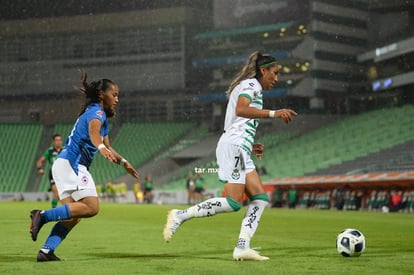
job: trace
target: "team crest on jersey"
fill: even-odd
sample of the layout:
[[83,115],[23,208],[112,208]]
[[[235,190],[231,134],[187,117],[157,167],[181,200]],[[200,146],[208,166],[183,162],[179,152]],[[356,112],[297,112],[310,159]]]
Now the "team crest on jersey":
[[238,180],[240,178],[240,174],[238,170],[239,169],[234,169],[231,176],[234,180]]
[[99,117],[103,117],[103,112],[101,110],[97,110],[99,111],[96,111],[96,113]]

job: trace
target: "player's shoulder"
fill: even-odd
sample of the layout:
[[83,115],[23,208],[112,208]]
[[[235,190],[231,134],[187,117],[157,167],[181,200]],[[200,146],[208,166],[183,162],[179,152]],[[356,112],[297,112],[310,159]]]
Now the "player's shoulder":
[[99,104],[92,104],[89,106],[88,107],[86,112],[87,116],[92,117],[103,119],[105,120],[106,118],[106,113],[104,112]]
[[254,78],[249,78],[251,79],[246,79],[240,82],[240,84],[239,84],[242,89],[255,90],[260,89],[260,86],[258,80]]
[[252,98],[261,90],[260,85],[256,79],[254,78],[250,79],[247,79],[240,82],[238,92],[238,96],[244,95],[250,98]]

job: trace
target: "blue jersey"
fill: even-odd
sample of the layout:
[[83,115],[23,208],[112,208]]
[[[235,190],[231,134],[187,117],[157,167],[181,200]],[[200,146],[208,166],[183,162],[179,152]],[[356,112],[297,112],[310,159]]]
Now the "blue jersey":
[[86,109],[84,113],[79,116],[69,136],[66,141],[65,149],[59,154],[59,158],[67,159],[76,173],[78,175],[78,164],[83,165],[88,168],[98,150],[91,142],[89,134],[89,124],[91,120],[96,119],[100,120],[102,124],[100,131],[101,139],[108,135],[108,123],[106,118],[106,114],[98,103],[91,103]]

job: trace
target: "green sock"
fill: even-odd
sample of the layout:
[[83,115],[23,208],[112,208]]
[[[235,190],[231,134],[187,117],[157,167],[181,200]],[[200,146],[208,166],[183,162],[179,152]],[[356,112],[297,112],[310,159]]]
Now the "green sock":
[[58,201],[57,199],[52,199],[51,203],[52,207],[53,208],[57,207]]

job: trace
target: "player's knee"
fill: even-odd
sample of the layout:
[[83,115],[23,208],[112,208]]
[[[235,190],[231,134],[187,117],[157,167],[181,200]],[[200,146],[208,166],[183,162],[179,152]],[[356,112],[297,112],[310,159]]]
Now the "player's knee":
[[92,217],[98,214],[99,212],[99,206],[97,205],[95,206],[91,206],[89,209],[89,211],[88,216],[91,217]]
[[226,199],[229,204],[235,212],[241,209],[242,205],[241,202],[238,201],[229,196],[227,196]]
[[92,204],[90,205],[86,204],[86,207],[84,208],[82,217],[87,218],[93,217],[94,216],[98,214],[99,210],[99,205]]

